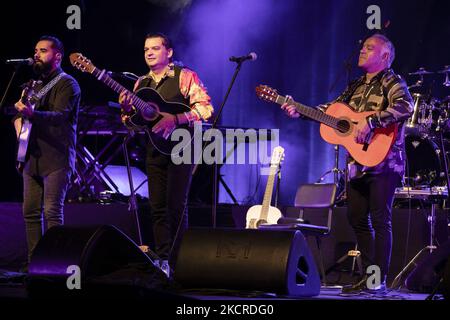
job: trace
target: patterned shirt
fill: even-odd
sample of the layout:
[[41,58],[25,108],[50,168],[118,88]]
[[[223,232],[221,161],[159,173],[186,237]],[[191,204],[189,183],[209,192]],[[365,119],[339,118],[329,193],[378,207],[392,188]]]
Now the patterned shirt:
[[[207,120],[210,118],[213,112],[213,107],[211,104],[211,99],[208,94],[207,90],[195,72],[187,68],[182,68],[180,75],[180,81],[179,86],[181,94],[185,97],[189,99],[191,110],[190,112],[185,113],[190,125],[192,125],[194,121]],[[166,77],[175,77],[174,64],[170,63],[166,72],[159,81],[160,81]],[[146,78],[151,78],[156,82],[158,82],[152,70],[147,75],[140,77],[136,83],[134,89],[136,89],[141,81]]]
[[[378,127],[385,127],[393,123],[399,123],[398,132],[394,143],[385,160],[378,165],[373,167],[362,166],[350,157],[348,165],[350,179],[357,178],[367,173],[378,174],[380,173],[393,172],[403,175],[405,168],[405,159],[404,142],[405,138],[404,125],[405,121],[409,118],[413,111],[413,100],[408,90],[406,83],[400,76],[395,74],[392,69],[386,69],[379,73],[368,82],[365,75],[350,84],[344,92],[333,102],[342,102],[346,103],[357,112],[371,111],[375,111],[376,122]],[[324,105],[318,107],[324,111],[331,103]],[[382,115],[380,111],[384,111]]]

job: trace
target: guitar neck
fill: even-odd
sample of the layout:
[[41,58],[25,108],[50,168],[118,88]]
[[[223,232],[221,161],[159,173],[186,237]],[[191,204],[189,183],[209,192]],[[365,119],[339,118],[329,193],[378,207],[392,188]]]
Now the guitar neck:
[[98,68],[94,68],[92,72],[92,73],[97,79],[101,81],[117,93],[122,93],[123,91],[127,91],[130,95],[133,101],[133,105],[139,110],[142,112],[146,112],[148,108],[148,104],[132,92],[127,89],[112,78],[107,74],[105,70],[99,70]]
[[304,105],[286,97],[285,96],[277,95],[275,102],[281,105],[285,103],[289,103],[294,105],[297,111],[302,115],[317,122],[322,123],[337,130],[339,130],[338,122],[339,124],[340,119],[331,116],[317,109],[310,107]]
[[271,166],[270,168],[270,172],[268,178],[264,195],[262,206],[260,218],[263,220],[267,220],[268,216],[269,209],[272,197],[274,184],[275,176],[278,166]]

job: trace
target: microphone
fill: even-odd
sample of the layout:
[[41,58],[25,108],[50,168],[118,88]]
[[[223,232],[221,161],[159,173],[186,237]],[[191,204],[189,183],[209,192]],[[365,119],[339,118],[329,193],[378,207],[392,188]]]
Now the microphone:
[[228,59],[233,62],[241,63],[247,60],[253,61],[257,59],[257,54],[253,52],[252,52],[248,54],[249,55],[238,57],[232,56]]
[[132,80],[137,80],[139,77],[133,73],[129,72],[116,72],[108,71],[107,74],[112,77],[124,78]]
[[12,59],[6,60],[6,64],[17,65],[26,65],[30,66],[34,63],[34,59],[32,58],[29,58],[25,59]]

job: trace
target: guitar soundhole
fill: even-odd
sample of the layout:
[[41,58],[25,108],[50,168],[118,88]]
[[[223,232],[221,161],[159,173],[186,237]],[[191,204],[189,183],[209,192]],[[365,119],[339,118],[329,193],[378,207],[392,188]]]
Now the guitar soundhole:
[[339,120],[337,124],[338,130],[342,133],[347,133],[350,129],[350,123],[346,120]]

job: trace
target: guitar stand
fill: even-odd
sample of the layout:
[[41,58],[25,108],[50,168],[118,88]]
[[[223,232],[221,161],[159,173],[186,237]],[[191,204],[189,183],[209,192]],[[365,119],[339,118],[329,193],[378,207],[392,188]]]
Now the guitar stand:
[[276,186],[275,198],[274,203],[274,207],[278,208],[278,202],[280,190],[281,176],[281,163],[278,167],[276,175],[277,179]]

